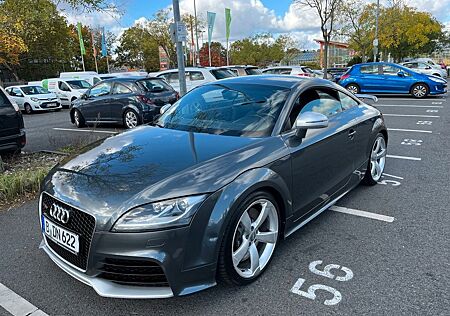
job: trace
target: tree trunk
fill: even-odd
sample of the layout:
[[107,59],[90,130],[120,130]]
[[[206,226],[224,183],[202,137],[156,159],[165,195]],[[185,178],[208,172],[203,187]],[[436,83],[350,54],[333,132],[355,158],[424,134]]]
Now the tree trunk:
[[15,81],[18,82],[19,80],[19,78],[15,70],[13,70],[13,69],[9,64],[5,62],[5,63],[2,64],[11,72],[11,73],[14,77]]
[[328,77],[328,72],[327,74],[328,66],[328,47],[329,41],[325,36],[324,39],[324,53],[323,58],[324,58],[323,62],[324,68],[324,79],[327,79]]

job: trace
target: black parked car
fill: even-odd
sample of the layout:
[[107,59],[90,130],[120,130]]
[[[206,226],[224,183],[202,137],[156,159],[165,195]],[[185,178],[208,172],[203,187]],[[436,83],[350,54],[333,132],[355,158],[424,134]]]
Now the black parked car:
[[168,84],[164,80],[157,78],[127,77],[129,78],[115,78],[102,81],[92,87],[84,94],[80,100],[75,101],[70,111],[71,121],[78,127],[83,127],[89,123],[118,123],[122,124],[127,128],[132,128],[144,123],[153,121],[154,117],[160,113],[160,109],[163,105],[175,103],[179,98],[179,94]]
[[0,87],[0,154],[15,152],[19,151],[25,146],[26,142],[26,137],[24,127],[24,123],[22,115],[17,105],[12,103],[10,99],[7,96],[4,90]]

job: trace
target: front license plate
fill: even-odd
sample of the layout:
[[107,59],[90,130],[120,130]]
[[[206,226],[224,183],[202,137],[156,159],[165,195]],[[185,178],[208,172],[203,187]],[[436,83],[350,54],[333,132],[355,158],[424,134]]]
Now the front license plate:
[[50,221],[44,216],[42,216],[42,230],[46,237],[50,239],[65,248],[78,255],[79,249],[79,236],[57,225]]
[[47,107],[55,107],[58,105],[55,103],[49,103],[48,102]]

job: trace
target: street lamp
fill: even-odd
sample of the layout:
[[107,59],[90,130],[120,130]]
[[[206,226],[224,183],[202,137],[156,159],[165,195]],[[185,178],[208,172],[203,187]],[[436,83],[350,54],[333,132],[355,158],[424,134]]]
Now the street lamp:
[[379,12],[380,4],[379,0],[377,0],[376,20],[375,38],[373,42],[373,46],[374,46],[373,50],[374,56],[374,62],[378,61],[377,60],[378,50],[378,43],[379,45],[378,38],[379,19]]

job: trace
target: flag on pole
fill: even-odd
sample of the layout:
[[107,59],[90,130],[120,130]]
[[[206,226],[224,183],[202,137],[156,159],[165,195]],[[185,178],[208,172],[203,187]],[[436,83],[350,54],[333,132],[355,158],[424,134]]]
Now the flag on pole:
[[225,8],[225,12],[226,26],[226,40],[228,41],[230,36],[230,32],[231,20],[232,20],[231,15],[231,10],[229,8]]
[[207,11],[207,16],[208,34],[208,42],[211,43],[213,30],[214,28],[216,13]]
[[103,26],[102,31],[102,36],[101,40],[102,50],[102,56],[105,57],[107,56],[107,48],[105,34],[105,29]]
[[82,26],[80,22],[78,22],[77,25],[78,35],[79,39],[80,49],[82,55],[85,55],[86,53],[83,40],[82,33]]
[[94,34],[95,33],[91,32],[91,39],[92,41],[93,55],[95,59],[97,56],[97,50],[95,45],[95,41]]

